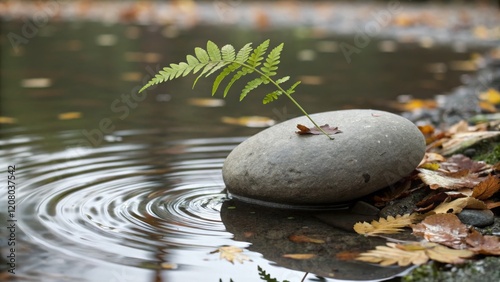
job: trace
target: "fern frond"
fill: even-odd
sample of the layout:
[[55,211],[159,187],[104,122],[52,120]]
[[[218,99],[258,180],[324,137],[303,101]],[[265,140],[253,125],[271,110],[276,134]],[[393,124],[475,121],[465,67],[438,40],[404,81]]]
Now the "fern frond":
[[226,76],[227,76],[234,71],[240,68],[241,66],[242,65],[237,63],[233,63],[229,65],[221,71],[214,81],[212,89],[212,96],[215,94],[220,84]]
[[224,99],[227,95],[230,89],[234,83],[235,82],[242,77],[252,72],[253,72],[253,70],[248,68],[249,67],[243,67],[233,76],[231,80],[227,85],[224,91],[223,95]]
[[263,104],[267,104],[276,100],[277,100],[280,95],[282,95],[282,91],[278,90],[277,90],[267,94],[266,95],[263,100]]
[[298,81],[294,83],[290,88],[286,90],[287,95],[290,95],[294,93],[295,91],[295,89],[301,82],[302,81]]
[[288,76],[286,76],[281,78],[277,80],[276,79],[276,84],[278,84],[278,85],[283,83],[289,80],[291,78]]
[[235,62],[237,62],[241,64],[245,63],[248,59],[250,52],[252,52],[253,48],[251,47],[251,43],[248,43],[245,45],[239,50],[237,55],[236,56]]
[[210,58],[207,52],[203,49],[199,47],[196,47],[195,50],[195,54],[198,60],[202,63],[208,63],[210,59]]
[[264,79],[262,77],[258,77],[248,82],[244,88],[243,89],[240,95],[240,101],[241,101],[246,97],[249,92],[253,90],[259,86],[264,82]]
[[263,67],[262,66],[261,70],[265,75],[271,77],[277,74],[276,71],[278,69],[278,65],[280,62],[280,55],[284,45],[284,43],[282,43],[276,47],[271,51],[267,57]]
[[210,61],[221,61],[221,51],[217,45],[213,42],[212,41],[208,41],[207,44],[207,49]]
[[253,51],[249,58],[247,63],[253,68],[255,68],[260,65],[263,59],[269,45],[270,40],[268,39],[262,43],[256,48]]
[[231,62],[235,60],[235,49],[232,45],[228,44],[224,46],[223,46],[221,50],[222,56],[222,60],[225,61],[231,61]]

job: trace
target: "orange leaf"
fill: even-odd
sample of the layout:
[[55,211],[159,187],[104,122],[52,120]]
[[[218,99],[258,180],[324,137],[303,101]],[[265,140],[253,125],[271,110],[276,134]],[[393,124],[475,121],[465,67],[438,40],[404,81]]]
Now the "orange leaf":
[[487,255],[500,255],[500,237],[494,236],[487,236],[489,235],[484,236],[476,230],[472,229],[470,235],[466,238],[466,242],[472,247],[468,249],[475,252],[475,253]]
[[287,238],[291,241],[297,243],[311,243],[322,244],[326,242],[324,240],[311,238],[307,236],[303,235],[291,235]]
[[285,258],[289,258],[299,260],[306,260],[314,258],[317,255],[315,254],[284,254],[283,257]]
[[495,176],[491,175],[483,181],[476,185],[473,189],[472,197],[473,197],[480,200],[485,200],[489,198],[500,190],[500,179]]

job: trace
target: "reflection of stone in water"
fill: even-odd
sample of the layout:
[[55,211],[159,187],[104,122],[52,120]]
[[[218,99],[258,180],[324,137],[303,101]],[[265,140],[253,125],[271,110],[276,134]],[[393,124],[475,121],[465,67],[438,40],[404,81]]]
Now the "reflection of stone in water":
[[[404,272],[406,268],[394,267],[383,267],[355,261],[343,261],[337,258],[348,253],[363,252],[372,249],[376,246],[385,244],[385,240],[378,238],[368,238],[355,233],[338,229],[324,223],[315,218],[317,212],[311,211],[298,211],[274,209],[252,205],[237,201],[226,201],[221,207],[221,218],[227,230],[234,234],[234,240],[251,242],[252,246],[248,249],[261,253],[266,259],[276,262],[280,266],[292,269],[311,273],[328,278],[360,280],[370,280],[388,278]],[[286,254],[316,254],[313,258],[305,260],[298,260],[282,257]],[[302,243],[294,242],[289,238],[297,236],[304,236],[315,239],[314,242],[306,242]],[[335,218],[334,214],[338,212],[339,217],[347,211],[333,211],[328,213],[330,219]],[[322,212],[323,217],[326,212]],[[356,219],[354,214],[352,218]]]

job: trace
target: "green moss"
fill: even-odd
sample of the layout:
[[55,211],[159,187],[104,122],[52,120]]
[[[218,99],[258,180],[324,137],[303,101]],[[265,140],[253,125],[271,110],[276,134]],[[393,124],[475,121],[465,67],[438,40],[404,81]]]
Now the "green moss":
[[462,265],[450,267],[445,265],[432,262],[428,264],[417,267],[410,273],[406,276],[402,278],[402,281],[407,282],[425,282],[438,281],[469,282],[496,282],[500,281],[500,258],[496,257],[487,257],[484,259],[470,262]]
[[484,141],[486,142],[480,142],[480,144],[474,148],[476,151],[472,159],[484,161],[490,164],[494,164],[500,162],[500,143],[496,142],[488,142]]

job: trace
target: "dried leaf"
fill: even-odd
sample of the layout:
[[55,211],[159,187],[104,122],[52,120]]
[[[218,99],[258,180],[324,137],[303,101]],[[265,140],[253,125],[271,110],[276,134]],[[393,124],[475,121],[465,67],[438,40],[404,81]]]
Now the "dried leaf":
[[11,117],[8,117],[0,116],[0,124],[12,124],[16,123],[16,119]]
[[500,190],[500,180],[497,176],[489,175],[487,178],[478,184],[473,188],[472,197],[473,197],[480,200],[484,200],[488,199]]
[[447,159],[446,161],[441,163],[441,168],[450,172],[457,172],[463,170],[467,170],[471,173],[480,173],[490,168],[488,164],[482,161],[476,161],[469,158],[464,155],[460,154],[455,154]]
[[466,187],[468,188],[472,188],[480,182],[475,174],[469,174],[469,170],[464,170],[453,173],[446,173],[438,171],[434,171],[425,169],[418,169],[419,173],[418,175],[424,183],[428,185],[432,189],[444,188],[447,189],[455,190]]
[[360,254],[356,259],[356,260],[373,263],[377,263],[383,266],[387,266],[397,264],[400,266],[407,266],[411,264],[418,265],[424,264],[428,261],[428,257],[423,249],[413,250],[404,250],[397,247],[398,245],[394,243],[387,243],[387,246],[377,246],[375,250],[371,250],[367,252]]
[[440,192],[436,194],[432,194],[426,197],[417,203],[416,202],[417,209],[414,210],[417,212],[421,212],[419,213],[427,212],[431,210],[435,207],[441,203],[455,199],[463,197],[463,196],[458,194],[454,195],[448,195],[448,194],[444,192]]
[[466,250],[454,250],[437,244],[426,242],[412,242],[407,244],[403,244],[387,243],[387,246],[377,246],[375,250],[360,254],[360,255],[356,260],[375,263],[378,263],[383,266],[391,265],[396,263],[400,266],[407,266],[411,264],[418,265],[424,264],[430,259],[445,263],[457,264],[466,261],[462,258],[468,258],[474,256],[473,252]]
[[455,214],[435,214],[427,217],[420,223],[412,226],[413,232],[414,235],[423,237],[428,241],[437,243],[457,249],[461,249],[466,248],[465,240],[468,235],[468,229],[459,219]]
[[440,204],[435,208],[431,211],[437,214],[443,214],[452,213],[454,214],[459,213],[467,206],[468,200],[465,198],[459,198],[452,201],[446,201]]
[[500,202],[493,202],[487,201],[489,202],[486,202],[487,209],[491,209],[495,208],[500,207]]
[[500,131],[486,131],[482,132],[467,132],[454,134],[451,138],[442,144],[442,148],[439,153],[446,155],[450,155],[457,151],[462,150],[471,146],[482,140],[492,138],[500,135]]
[[324,244],[325,242],[324,240],[311,238],[307,236],[303,235],[291,235],[287,238],[291,241],[297,243],[309,243]]
[[306,260],[314,258],[317,255],[315,254],[285,254],[281,257],[288,258],[299,260]]
[[492,104],[500,104],[500,93],[498,90],[491,88],[486,91],[480,94],[479,93],[479,98],[484,101],[488,102]]
[[336,259],[344,261],[350,261],[356,259],[360,254],[360,252],[347,251],[344,251],[337,253],[335,257],[337,258]]
[[476,230],[472,229],[470,235],[466,239],[466,243],[472,247],[468,249],[478,254],[491,255],[500,255],[500,237],[496,236],[487,236],[489,235],[484,236]]
[[251,261],[250,258],[245,255],[242,254],[244,250],[235,246],[225,246],[217,249],[217,250],[211,253],[215,253],[219,252],[220,254],[220,259],[224,259],[232,263],[234,263],[234,261],[241,263],[246,260]]
[[221,107],[225,105],[225,101],[223,99],[207,98],[192,98],[188,99],[188,104],[195,106],[202,107]]
[[387,219],[381,218],[378,221],[374,220],[370,223],[364,222],[359,222],[354,225],[353,229],[359,234],[370,236],[381,234],[391,234],[400,232],[403,230],[402,228],[409,226],[416,220],[418,215],[415,213],[412,214],[398,215],[396,217],[388,216]]
[[[309,134],[317,135],[324,134],[318,128],[314,127],[308,127],[304,125],[300,124],[297,124],[297,129],[298,127],[299,131],[295,132],[300,135],[304,135]],[[319,127],[324,130],[327,134],[331,135],[341,133],[343,132],[337,128],[339,127],[331,127],[327,124],[323,125]]]

